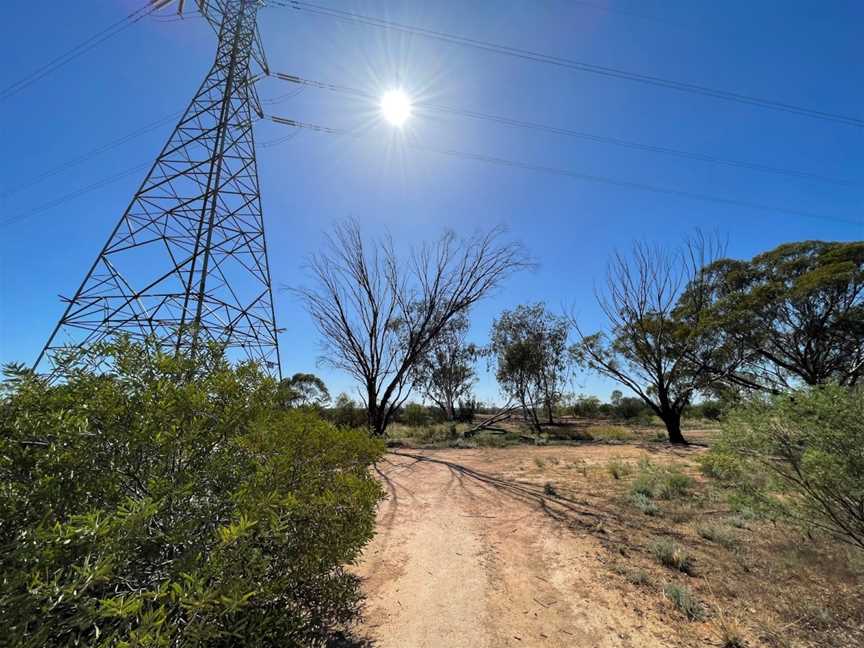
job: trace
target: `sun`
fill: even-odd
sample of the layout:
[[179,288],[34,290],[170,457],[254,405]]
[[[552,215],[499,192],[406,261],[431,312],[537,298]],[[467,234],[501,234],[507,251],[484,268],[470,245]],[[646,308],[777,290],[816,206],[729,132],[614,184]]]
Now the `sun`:
[[410,117],[412,110],[412,106],[410,98],[400,89],[387,91],[382,97],[380,104],[381,112],[385,119],[393,125],[401,128],[406,121]]

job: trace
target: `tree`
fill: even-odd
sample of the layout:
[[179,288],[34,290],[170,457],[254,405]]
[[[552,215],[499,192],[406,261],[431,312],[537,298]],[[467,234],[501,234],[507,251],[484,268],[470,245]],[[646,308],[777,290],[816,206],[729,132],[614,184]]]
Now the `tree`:
[[314,286],[296,289],[323,339],[325,362],[350,374],[361,383],[370,433],[380,436],[410,392],[413,368],[448,323],[496,288],[513,272],[529,265],[520,245],[500,243],[501,229],[459,241],[451,231],[444,234],[434,243],[423,245],[400,261],[390,239],[369,245],[363,238],[356,222],[350,221],[336,226],[325,251],[311,259],[310,270]]
[[451,319],[420,357],[413,369],[413,382],[425,396],[441,409],[447,422],[456,420],[458,403],[469,399],[471,389],[476,379],[474,364],[477,354],[475,347],[467,343],[465,339],[469,326],[467,315],[463,313]]
[[322,644],[331,630],[356,616],[361,595],[359,579],[346,569],[373,535],[376,506],[383,492],[368,470],[383,452],[383,445],[360,431],[338,430],[309,411],[285,410],[278,404],[277,383],[251,363],[232,368],[217,349],[200,349],[194,359],[167,349],[122,341],[91,348],[95,357],[107,360],[110,372],[67,368],[54,385],[28,372],[18,372],[0,391],[0,624],[4,646],[57,648],[72,646],[157,646],[216,648],[230,645],[303,647]]
[[553,423],[554,408],[561,397],[567,366],[567,340],[569,325],[565,318],[557,316],[547,311],[543,302],[530,305],[521,305],[512,311],[506,311],[493,323],[490,349],[497,361],[496,377],[503,390],[511,397],[519,401],[527,418],[539,433],[540,424],[535,410],[538,404],[542,404],[549,424]]
[[678,251],[670,252],[637,243],[633,246],[631,259],[616,253],[608,268],[605,294],[598,295],[598,302],[608,322],[608,331],[585,335],[574,317],[573,324],[580,338],[571,351],[578,363],[618,382],[633,391],[665,424],[671,443],[687,443],[680,429],[681,414],[696,393],[706,389],[736,368],[740,359],[724,336],[718,336],[708,312],[709,276],[703,268],[719,256],[721,249],[716,242],[698,235]]
[[362,427],[366,425],[368,419],[365,410],[358,408],[357,404],[347,393],[343,392],[337,396],[333,407],[330,410],[325,412],[326,416],[330,420],[336,425],[342,427],[351,428]]
[[600,412],[601,402],[596,396],[583,394],[579,394],[568,398],[571,411],[574,417],[592,418],[597,416]]
[[835,242],[806,241],[785,244],[755,257],[750,261],[718,260],[706,270],[717,276],[711,296],[711,314],[720,330],[746,351],[747,361],[732,378],[734,382],[752,388],[783,390],[804,384],[813,385],[835,382],[842,385],[858,385],[864,372],[864,242],[841,243]]
[[317,408],[324,407],[330,400],[330,394],[324,382],[316,375],[309,373],[295,373],[294,375],[281,381],[278,390],[279,399],[282,406],[287,408],[296,407],[313,407]]

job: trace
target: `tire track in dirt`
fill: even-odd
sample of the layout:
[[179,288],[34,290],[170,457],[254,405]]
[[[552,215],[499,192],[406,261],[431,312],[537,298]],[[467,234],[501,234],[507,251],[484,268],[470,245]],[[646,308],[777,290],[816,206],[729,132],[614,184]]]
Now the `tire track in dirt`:
[[597,539],[577,528],[573,529],[544,512],[543,497],[532,498],[478,477],[489,475],[482,451],[415,451],[390,454],[377,468],[390,497],[379,507],[377,536],[368,547],[356,572],[363,578],[367,601],[364,624],[357,630],[379,648],[408,648],[528,646],[665,647],[668,630],[653,616],[629,604],[623,592],[611,586],[603,548]]

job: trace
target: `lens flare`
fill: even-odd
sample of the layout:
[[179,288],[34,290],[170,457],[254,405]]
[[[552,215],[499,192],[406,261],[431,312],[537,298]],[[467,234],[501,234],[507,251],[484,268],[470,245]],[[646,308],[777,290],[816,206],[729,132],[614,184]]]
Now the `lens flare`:
[[387,91],[383,96],[380,103],[381,112],[384,118],[393,125],[397,127],[402,127],[411,114],[412,110],[411,102],[409,98],[401,89]]

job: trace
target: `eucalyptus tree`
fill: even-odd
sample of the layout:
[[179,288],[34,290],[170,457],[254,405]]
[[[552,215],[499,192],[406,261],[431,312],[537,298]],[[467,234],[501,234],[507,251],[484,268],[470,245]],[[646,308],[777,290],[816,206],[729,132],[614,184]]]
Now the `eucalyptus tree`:
[[497,363],[496,377],[503,391],[521,404],[526,419],[530,420],[536,430],[540,431],[540,421],[535,409],[542,405],[548,424],[554,423],[554,408],[561,398],[568,365],[567,343],[569,324],[566,318],[549,312],[543,303],[521,305],[510,311],[506,311],[493,323],[490,350]]
[[740,384],[753,388],[779,391],[805,384],[814,385],[832,382],[847,386],[859,384],[864,376],[864,242],[838,242],[804,241],[780,245],[747,261],[720,259],[705,269],[714,276],[710,296],[711,318],[718,333],[743,348],[747,360],[732,379]]
[[278,388],[278,400],[283,407],[323,407],[330,402],[330,394],[323,380],[314,374],[300,372],[280,381]]
[[451,319],[420,357],[413,370],[414,383],[424,396],[440,408],[448,421],[456,421],[458,403],[467,399],[476,380],[474,365],[478,355],[477,348],[465,340],[470,323],[467,315],[463,313]]

